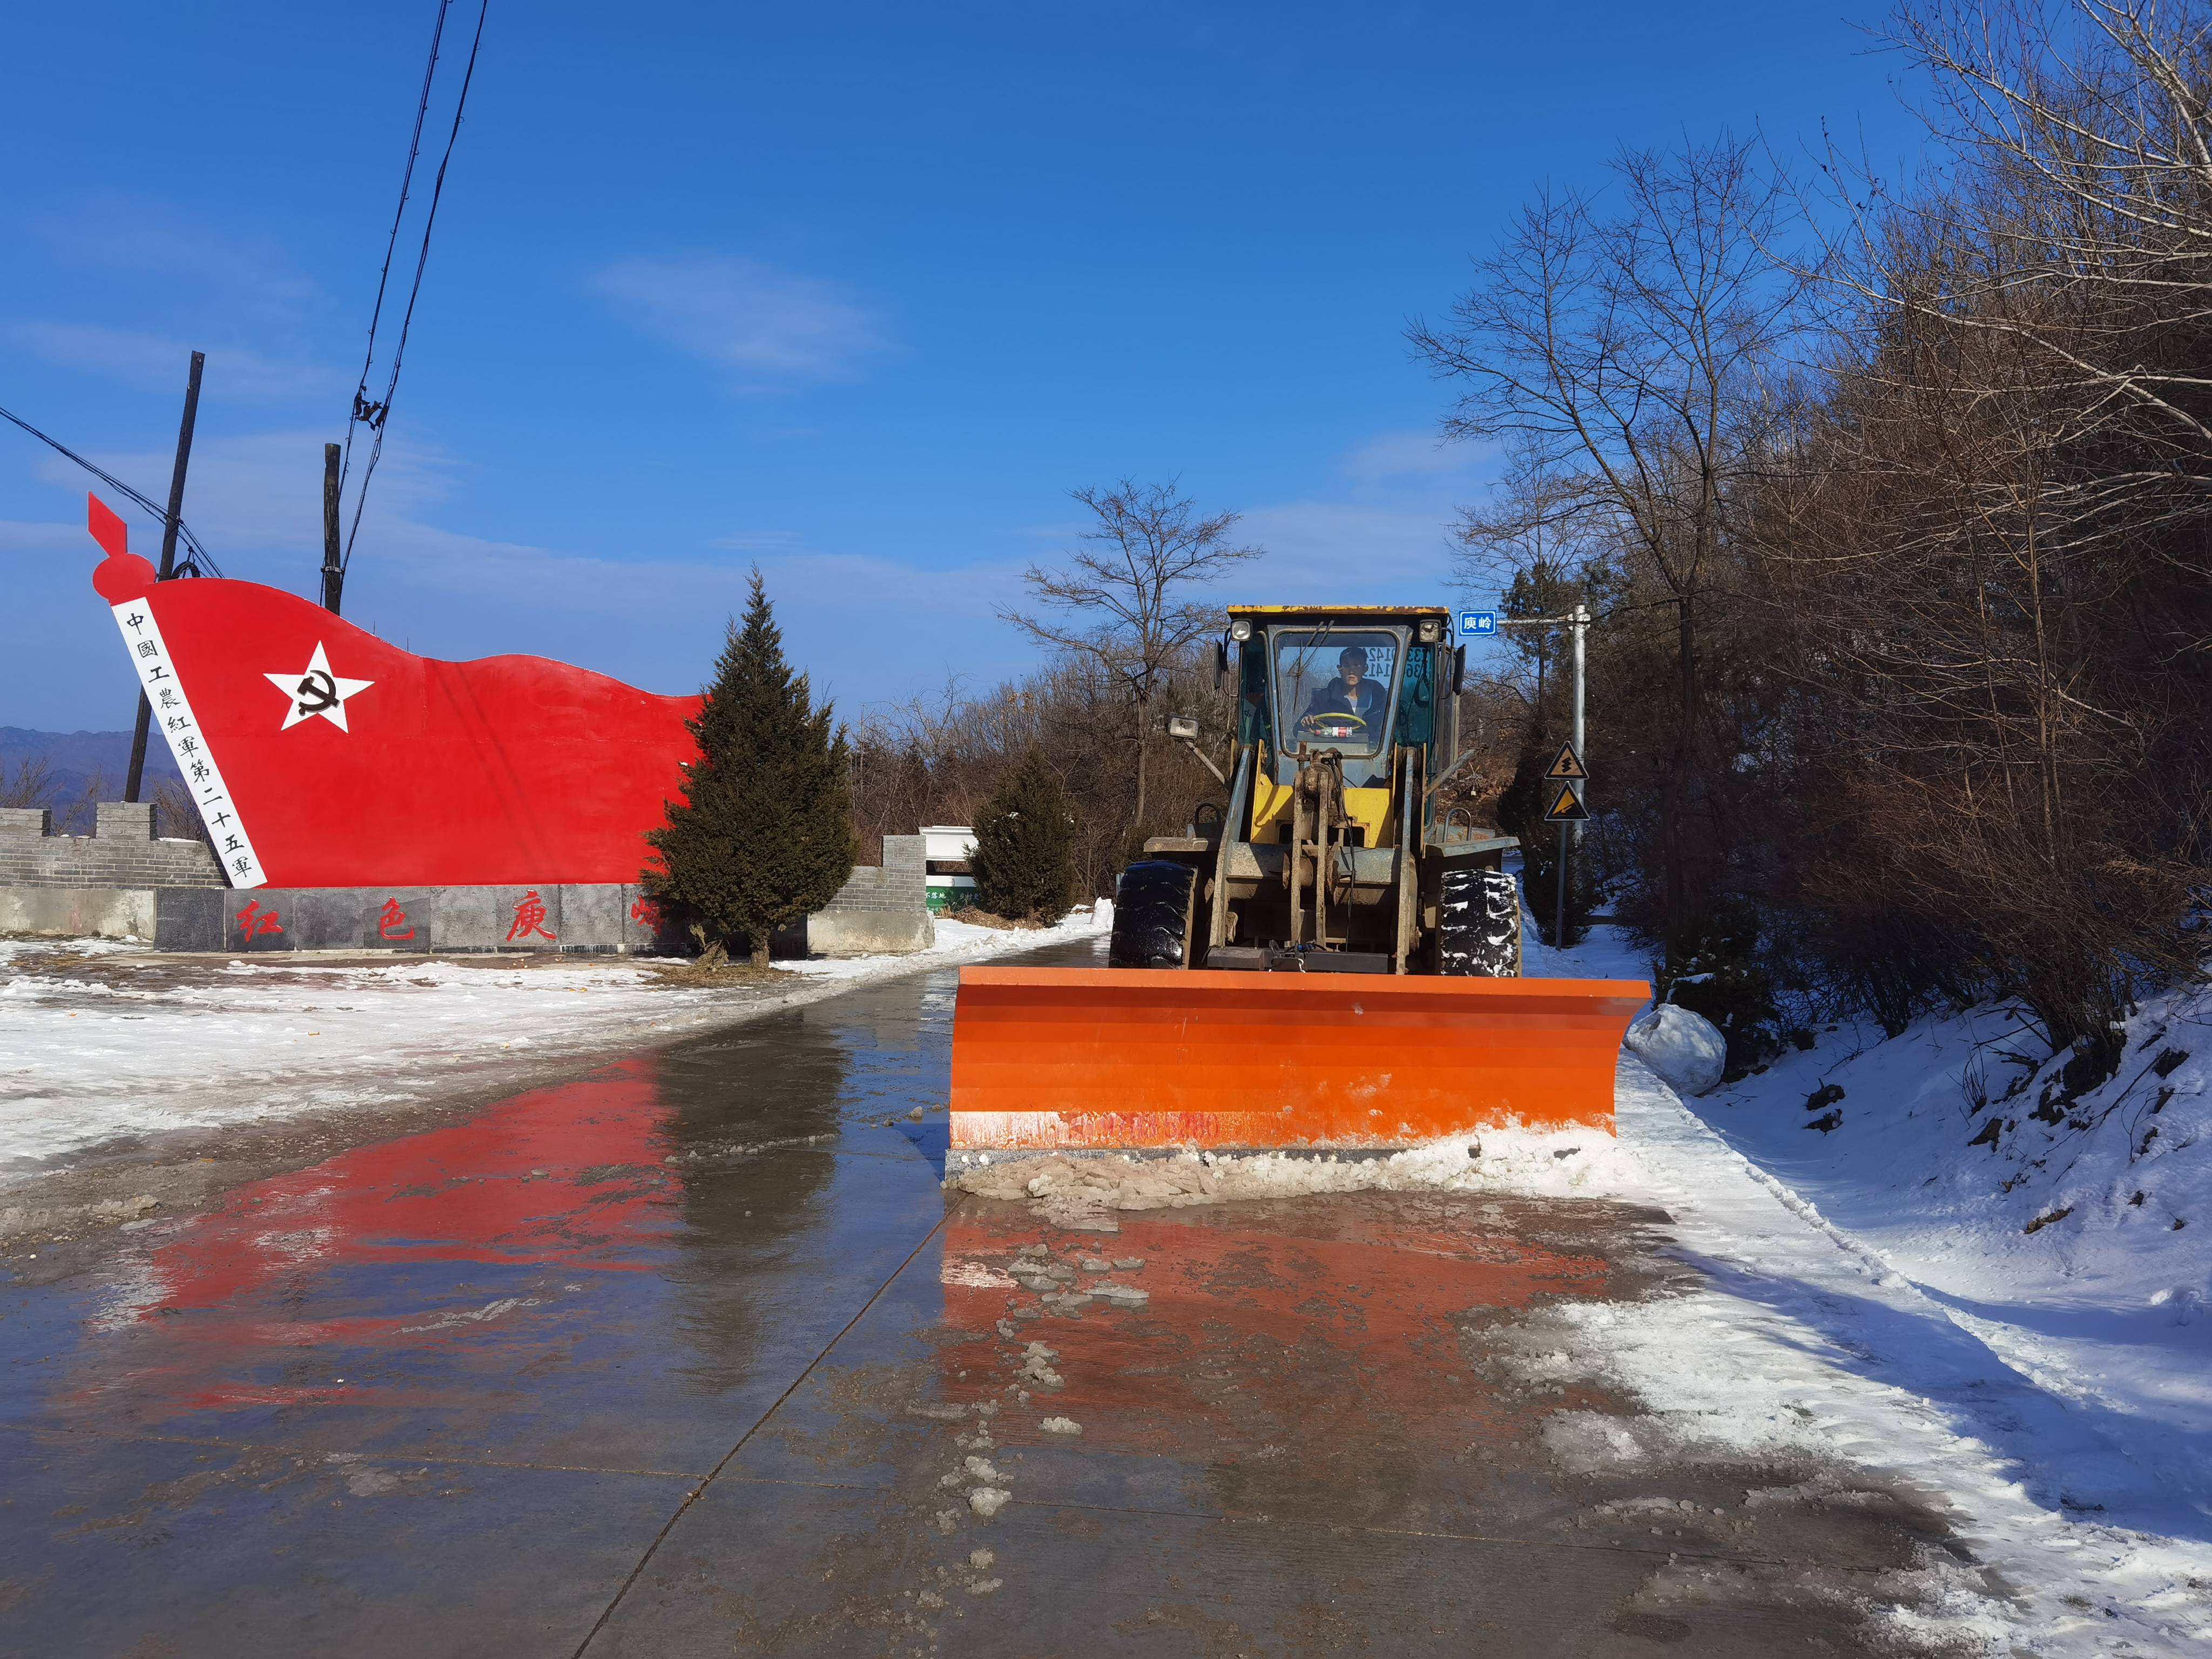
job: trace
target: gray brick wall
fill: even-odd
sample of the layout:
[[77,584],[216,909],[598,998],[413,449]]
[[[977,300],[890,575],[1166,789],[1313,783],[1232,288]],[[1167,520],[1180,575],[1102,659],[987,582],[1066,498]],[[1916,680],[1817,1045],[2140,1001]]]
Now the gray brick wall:
[[825,908],[823,914],[854,911],[909,911],[927,909],[927,870],[923,836],[884,836],[882,866],[859,866]]
[[52,836],[50,814],[42,809],[0,809],[0,884],[78,889],[144,889],[185,886],[221,888],[226,884],[210,850],[197,840],[154,839],[150,803],[103,802],[96,805],[96,835],[90,836]]

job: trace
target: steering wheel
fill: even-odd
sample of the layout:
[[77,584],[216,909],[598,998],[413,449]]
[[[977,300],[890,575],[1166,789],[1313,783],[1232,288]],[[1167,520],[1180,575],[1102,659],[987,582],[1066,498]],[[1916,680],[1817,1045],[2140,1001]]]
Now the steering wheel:
[[1308,713],[1300,718],[1299,729],[1303,734],[1342,737],[1364,736],[1364,731],[1331,729],[1347,725],[1352,727],[1364,728],[1367,723],[1364,717],[1349,712],[1318,711]]

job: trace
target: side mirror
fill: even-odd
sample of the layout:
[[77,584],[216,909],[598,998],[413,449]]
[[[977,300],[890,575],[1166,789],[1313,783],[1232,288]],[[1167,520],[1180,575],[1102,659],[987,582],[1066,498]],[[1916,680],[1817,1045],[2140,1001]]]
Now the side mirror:
[[1170,738],[1186,741],[1195,741],[1199,735],[1199,724],[1195,718],[1186,716],[1169,716],[1165,726],[1167,734]]
[[1464,685],[1466,659],[1466,647],[1462,645],[1454,647],[1451,684],[1451,693],[1455,698],[1462,694]]
[[1216,644],[1213,688],[1217,694],[1226,689],[1229,675],[1229,653],[1227,642],[1222,640]]

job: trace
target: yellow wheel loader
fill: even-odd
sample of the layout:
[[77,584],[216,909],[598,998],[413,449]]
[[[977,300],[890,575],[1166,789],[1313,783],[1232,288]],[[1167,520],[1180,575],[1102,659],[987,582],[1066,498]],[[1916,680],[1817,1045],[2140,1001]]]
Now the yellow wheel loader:
[[[1521,903],[1504,856],[1518,844],[1437,807],[1438,791],[1460,763],[1456,713],[1464,663],[1441,607],[1233,607],[1218,655],[1219,684],[1237,690],[1224,807],[1202,813],[1188,836],[1154,838],[1121,878],[1106,969],[963,969],[956,1010],[951,1086],[953,1162],[1018,1151],[1394,1149],[1498,1123],[1610,1127],[1614,1061],[1626,1025],[1650,994],[1643,982],[1521,978]],[[1196,746],[1196,723],[1177,719],[1169,733]]]

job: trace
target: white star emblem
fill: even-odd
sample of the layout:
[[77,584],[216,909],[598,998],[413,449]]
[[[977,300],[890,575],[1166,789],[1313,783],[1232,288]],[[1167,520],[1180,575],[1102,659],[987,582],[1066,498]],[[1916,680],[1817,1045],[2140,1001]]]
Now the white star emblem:
[[324,643],[318,641],[306,671],[295,673],[267,673],[264,676],[287,696],[289,708],[281,729],[286,730],[317,714],[325,717],[343,731],[348,730],[344,703],[348,698],[375,684],[372,681],[337,678],[331,672]]

